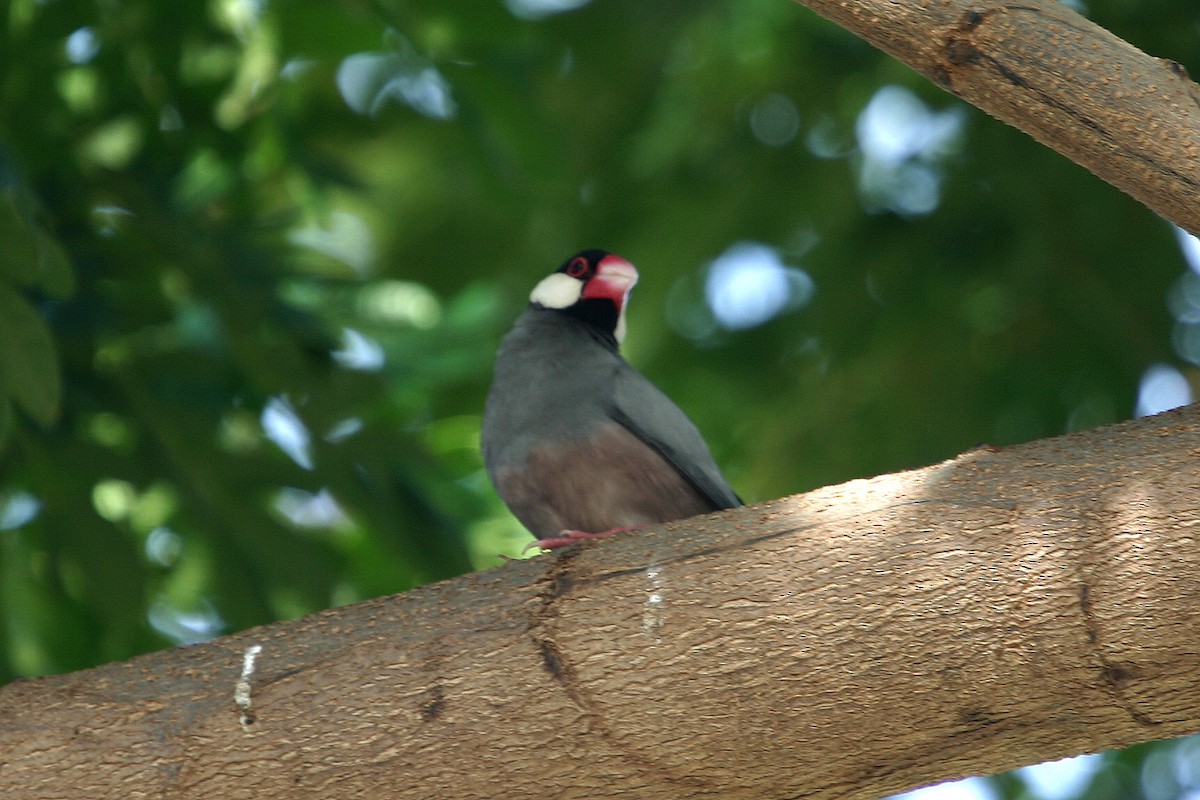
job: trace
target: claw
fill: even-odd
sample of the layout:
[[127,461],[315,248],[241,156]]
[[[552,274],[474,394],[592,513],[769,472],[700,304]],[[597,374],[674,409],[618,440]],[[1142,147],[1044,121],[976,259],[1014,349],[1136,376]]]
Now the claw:
[[604,538],[616,534],[639,529],[645,526],[626,526],[599,532],[589,532],[568,529],[561,531],[558,536],[535,540],[527,545],[522,552],[523,553],[535,547],[545,550],[551,550],[567,546],[584,540]]

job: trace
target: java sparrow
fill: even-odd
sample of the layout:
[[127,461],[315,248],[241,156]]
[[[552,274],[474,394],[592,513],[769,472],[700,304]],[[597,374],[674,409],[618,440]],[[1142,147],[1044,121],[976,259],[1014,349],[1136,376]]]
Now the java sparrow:
[[482,451],[486,469],[503,502],[537,538],[533,545],[549,550],[582,539],[743,505],[718,468],[696,427],[679,408],[620,355],[618,347],[625,334],[625,307],[639,273],[623,258],[596,248],[577,253],[533,289],[529,304],[499,348],[482,424]]

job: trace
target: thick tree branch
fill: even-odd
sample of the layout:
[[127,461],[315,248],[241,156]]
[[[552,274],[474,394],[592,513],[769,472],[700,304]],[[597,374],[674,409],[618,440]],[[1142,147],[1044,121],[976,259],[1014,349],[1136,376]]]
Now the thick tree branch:
[[922,73],[940,86],[1061,153],[1190,232],[1200,235],[1200,89],[1177,62],[1151,57],[1054,0],[1024,0],[1019,4],[1003,4],[966,0],[798,0]]
[[70,675],[16,683],[0,689],[0,797],[369,798],[575,797],[870,798],[934,781],[1200,730],[1200,547],[1200,411],[1189,410],[1002,450],[980,449],[930,468],[865,480],[562,551],[379,600]]

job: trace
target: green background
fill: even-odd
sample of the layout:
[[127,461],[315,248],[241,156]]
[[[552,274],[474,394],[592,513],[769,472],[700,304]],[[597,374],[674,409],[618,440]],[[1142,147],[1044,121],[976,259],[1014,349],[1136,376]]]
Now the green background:
[[[1200,290],[1171,225],[1070,162],[952,97],[807,9],[784,0],[685,3],[600,0],[557,14],[538,14],[519,0],[114,2],[11,0],[0,11],[0,680],[73,670],[366,598],[496,564],[529,540],[491,492],[476,447],[493,350],[537,280],[577,249],[603,246],[640,266],[625,354],[695,419],[738,492],[750,502],[939,461],[984,442],[1002,446],[1129,418],[1152,366],[1179,383],[1196,375]],[[1093,797],[1178,798],[1200,787],[1200,761],[1187,740],[1093,759],[1077,788]],[[1097,0],[1083,9],[1092,19],[1150,53],[1200,71],[1200,12],[1192,1]],[[760,259],[717,295],[759,321],[733,325],[705,296],[748,242]],[[969,789],[991,797],[1057,797],[1015,773]]]

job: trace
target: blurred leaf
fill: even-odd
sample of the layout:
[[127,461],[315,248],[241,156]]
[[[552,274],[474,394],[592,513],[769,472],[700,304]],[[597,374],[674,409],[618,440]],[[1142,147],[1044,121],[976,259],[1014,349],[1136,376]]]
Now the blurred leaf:
[[58,241],[46,234],[39,232],[37,236],[38,257],[37,261],[39,285],[49,296],[63,299],[74,290],[74,277],[69,257]]
[[0,250],[0,275],[20,284],[29,285],[37,279],[39,271],[39,252],[37,235],[28,224],[18,209],[14,198],[7,194],[0,194],[0,242],[4,243]]
[[25,298],[6,287],[0,285],[0,373],[3,385],[9,396],[28,414],[43,425],[49,425],[58,416],[61,397],[60,375],[53,341],[43,319]]
[[13,429],[14,421],[14,417],[11,402],[4,391],[4,387],[2,382],[0,382],[0,455],[2,455],[6,448]]

